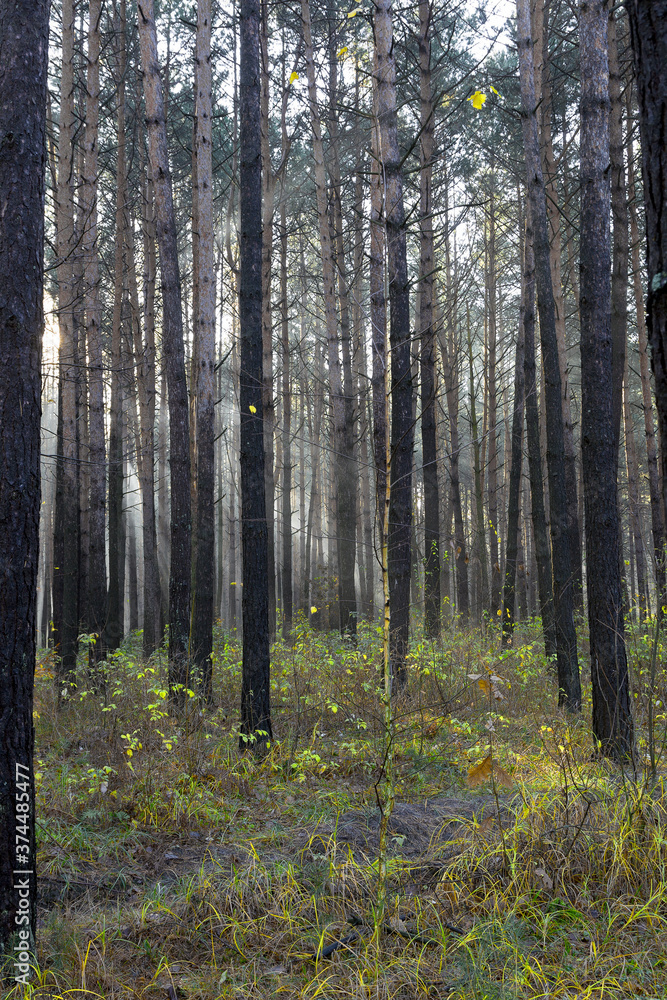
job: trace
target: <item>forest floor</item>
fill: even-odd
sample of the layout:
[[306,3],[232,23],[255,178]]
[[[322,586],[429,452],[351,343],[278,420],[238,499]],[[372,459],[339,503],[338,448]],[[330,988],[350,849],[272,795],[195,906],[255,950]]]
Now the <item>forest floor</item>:
[[[581,720],[560,713],[536,622],[519,628],[513,650],[502,653],[497,632],[447,629],[438,647],[416,637],[410,656],[409,691],[396,703],[396,803],[389,829],[388,906],[379,934],[373,908],[377,898],[379,829],[376,791],[386,754],[379,692],[381,640],[374,628],[362,627],[357,648],[299,625],[292,644],[274,646],[272,682],[274,742],[263,760],[238,752],[240,653],[235,637],[217,633],[214,659],[215,707],[202,712],[196,697],[181,717],[168,714],[164,651],[143,663],[138,634],[110,659],[106,689],[57,692],[51,653],[40,656],[36,681],[36,757],[39,899],[39,966],[27,991],[18,985],[6,996],[136,998],[155,1000],[283,997],[287,1000],[444,997],[460,1000],[563,998],[590,1000],[667,997],[667,793],[664,785],[667,677],[661,665],[650,683],[651,628],[631,630],[629,639],[640,764],[635,776],[597,757],[590,726],[590,687],[584,670],[585,705]],[[656,723],[648,729],[649,703]]]

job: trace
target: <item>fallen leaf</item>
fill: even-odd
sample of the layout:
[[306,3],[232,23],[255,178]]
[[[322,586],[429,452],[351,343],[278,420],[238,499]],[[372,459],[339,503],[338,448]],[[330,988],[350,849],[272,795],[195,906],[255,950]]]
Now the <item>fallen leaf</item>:
[[467,775],[467,784],[471,787],[478,785],[492,776],[493,764],[493,759],[490,753],[484,760],[470,769]]
[[407,928],[403,920],[398,916],[395,915],[390,918],[390,925],[392,929],[402,934],[407,934],[408,932]]
[[539,876],[546,888],[553,889],[553,881],[546,871],[541,867],[537,867],[539,868],[535,868],[535,874]]
[[494,768],[494,773],[497,781],[506,787],[511,787],[514,783],[510,774],[502,768],[499,764],[495,763]]

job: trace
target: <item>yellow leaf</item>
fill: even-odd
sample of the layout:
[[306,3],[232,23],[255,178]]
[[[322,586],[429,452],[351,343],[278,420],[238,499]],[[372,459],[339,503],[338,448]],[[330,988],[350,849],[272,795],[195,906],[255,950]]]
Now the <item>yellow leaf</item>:
[[343,46],[338,52],[337,54],[338,58],[342,58],[348,51],[348,47],[347,46]]
[[490,88],[493,93],[500,97],[501,96],[497,90],[496,89],[496,88],[491,85]]
[[467,99],[472,102],[472,106],[477,110],[481,109],[486,100],[486,94],[478,90]]
[[358,11],[355,9],[347,14],[348,19],[349,18],[351,18],[355,17]]
[[299,79],[299,74],[295,71],[290,75],[289,82],[290,85],[294,82]]
[[468,786],[473,787],[480,784],[491,777],[492,773],[493,761],[492,756],[490,753],[483,761],[469,770],[466,778]]
[[311,606],[311,614],[313,614],[317,613],[318,610],[317,607],[313,606]]
[[257,411],[256,407],[250,403],[249,408],[250,413],[255,414]]
[[491,687],[488,680],[484,677],[480,677],[477,682],[480,689],[485,696],[490,696],[491,692]]

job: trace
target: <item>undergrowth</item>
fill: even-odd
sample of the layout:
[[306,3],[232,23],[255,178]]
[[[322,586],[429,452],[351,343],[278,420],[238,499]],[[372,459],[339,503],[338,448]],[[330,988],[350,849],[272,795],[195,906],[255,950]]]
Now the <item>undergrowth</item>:
[[[39,952],[31,986],[10,989],[7,997],[198,998],[385,998],[450,997],[454,1000],[663,998],[667,993],[667,799],[662,779],[667,680],[660,643],[653,673],[651,624],[628,631],[639,752],[633,774],[599,758],[589,727],[590,693],[580,720],[559,713],[552,667],[545,661],[539,621],[520,625],[512,651],[501,653],[498,632],[446,629],[438,646],[417,635],[411,646],[408,689],[396,700],[396,801],[415,805],[396,816],[391,838],[387,917],[379,928],[373,918],[378,872],[371,824],[385,753],[381,696],[381,642],[375,629],[362,623],[356,649],[301,622],[290,644],[276,642],[272,659],[272,703],[275,739],[264,759],[238,752],[240,646],[236,636],[217,632],[214,655],[215,706],[203,708],[192,686],[183,715],[169,714],[164,649],[143,663],[140,634],[133,634],[106,663],[104,683],[88,676],[84,642],[77,688],[57,690],[52,653],[43,652],[37,668],[35,709],[39,892]],[[431,824],[427,833],[409,825],[418,807]]]

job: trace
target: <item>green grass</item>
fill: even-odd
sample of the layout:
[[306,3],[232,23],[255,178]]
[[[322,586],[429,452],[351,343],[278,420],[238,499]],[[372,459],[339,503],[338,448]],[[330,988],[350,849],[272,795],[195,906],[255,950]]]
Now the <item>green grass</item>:
[[[559,713],[536,622],[520,626],[513,652],[501,653],[497,634],[447,628],[438,648],[416,636],[411,649],[409,693],[397,703],[396,780],[398,802],[424,803],[444,795],[465,805],[468,817],[411,853],[409,836],[390,836],[389,911],[378,935],[373,916],[378,873],[374,855],[335,837],[343,815],[374,808],[384,755],[380,686],[382,637],[364,625],[356,650],[300,624],[291,647],[277,642],[273,655],[274,742],[264,760],[237,751],[240,650],[234,636],[216,635],[214,667],[216,709],[203,711],[194,697],[180,719],[167,712],[164,652],[143,664],[137,634],[110,661],[104,696],[81,687],[58,698],[50,655],[41,657],[36,680],[38,867],[40,878],[39,964],[27,995],[43,997],[165,998],[385,998],[450,997],[458,1000],[549,997],[606,1000],[667,995],[667,806],[661,777],[652,785],[645,774],[647,704],[652,697],[657,717],[655,740],[661,774],[665,719],[660,694],[667,686],[662,668],[653,692],[648,686],[652,633],[636,628],[629,639],[641,763],[636,778],[597,758],[589,726],[590,694],[580,721]],[[471,818],[470,801],[498,804],[498,818]],[[318,961],[317,952],[353,933],[357,938]]]

